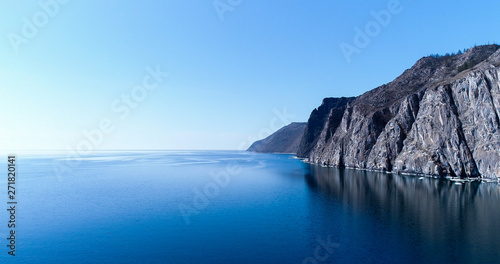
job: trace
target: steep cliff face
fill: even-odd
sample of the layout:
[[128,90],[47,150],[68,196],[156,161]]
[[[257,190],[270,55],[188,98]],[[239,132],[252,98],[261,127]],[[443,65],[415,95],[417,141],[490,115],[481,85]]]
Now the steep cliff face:
[[353,99],[327,99],[333,102],[344,101],[345,105],[325,104],[326,98],[321,107],[312,112],[297,155],[310,162],[324,165],[443,176],[478,177],[495,179],[500,178],[500,83],[499,79],[500,65],[500,46],[489,45],[473,48],[462,54],[437,58],[427,57],[420,59],[412,68],[407,70],[392,82],[377,88]]
[[[325,98],[321,106],[316,109],[312,112],[304,132],[298,151],[297,156],[301,157],[305,157],[309,155],[316,145],[318,140],[322,137],[326,138],[332,135],[336,130],[339,125],[339,123],[348,103],[353,101],[355,97],[346,98]],[[325,122],[330,121],[329,126],[325,129]],[[320,136],[323,130],[325,130],[325,136]]]
[[268,137],[262,140],[254,142],[247,151],[252,151],[262,153],[286,153],[293,154],[297,153],[305,128],[307,123],[294,122],[280,129]]

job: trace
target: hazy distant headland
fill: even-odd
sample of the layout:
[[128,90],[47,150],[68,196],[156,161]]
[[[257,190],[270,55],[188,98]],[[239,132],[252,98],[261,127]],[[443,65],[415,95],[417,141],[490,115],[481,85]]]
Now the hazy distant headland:
[[376,88],[357,97],[347,98],[325,98],[321,106],[313,110],[303,132],[295,124],[285,127],[269,137],[252,145],[249,151],[270,152],[295,153],[308,162],[322,165],[375,170],[390,172],[473,178],[500,179],[500,45],[486,45],[475,47],[457,54],[435,55],[424,57],[417,61],[415,65],[391,82]]
[[294,122],[282,128],[271,135],[265,139],[254,142],[247,150],[250,151],[265,153],[283,153],[296,154],[299,148],[304,131],[306,127],[307,123],[303,122],[303,123]]

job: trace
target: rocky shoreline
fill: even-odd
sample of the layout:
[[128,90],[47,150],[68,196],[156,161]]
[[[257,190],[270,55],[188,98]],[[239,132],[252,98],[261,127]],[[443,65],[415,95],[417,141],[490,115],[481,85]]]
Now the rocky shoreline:
[[500,176],[500,124],[499,120],[500,106],[500,45],[487,45],[473,48],[462,54],[439,57],[424,57],[392,82],[377,88],[355,98],[327,98],[319,108],[313,111],[306,127],[297,156],[311,163],[322,165],[391,172],[446,177],[496,179]]
[[477,179],[497,181],[500,177],[500,45],[486,45],[472,48],[462,53],[443,56],[428,56],[417,61],[415,65],[391,82],[367,92],[357,97],[325,98],[320,106],[313,110],[303,132],[296,128],[297,124],[286,127],[267,138],[253,145],[250,151],[273,153],[294,150],[299,158],[307,162],[319,165],[393,173],[445,177],[456,179]]

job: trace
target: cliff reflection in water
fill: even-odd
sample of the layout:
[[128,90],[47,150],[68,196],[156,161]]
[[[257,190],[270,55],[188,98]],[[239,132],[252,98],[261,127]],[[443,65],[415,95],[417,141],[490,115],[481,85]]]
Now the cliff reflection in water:
[[332,197],[347,210],[376,219],[403,235],[412,237],[415,248],[430,256],[435,253],[441,255],[447,251],[445,259],[454,259],[460,262],[481,262],[498,261],[500,250],[500,186],[494,183],[466,182],[461,184],[449,180],[387,174],[385,173],[323,167],[307,164],[306,182],[313,192]]

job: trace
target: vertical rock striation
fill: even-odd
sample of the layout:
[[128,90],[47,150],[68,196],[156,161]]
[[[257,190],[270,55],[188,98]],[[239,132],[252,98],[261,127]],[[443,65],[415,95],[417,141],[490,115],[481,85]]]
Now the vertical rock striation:
[[326,98],[320,107],[312,112],[300,144],[297,156],[317,164],[343,167],[444,176],[475,177],[494,179],[500,178],[500,82],[499,78],[500,66],[500,46],[494,45],[474,47],[463,54],[440,57],[424,57],[392,82],[377,88],[355,98]]

